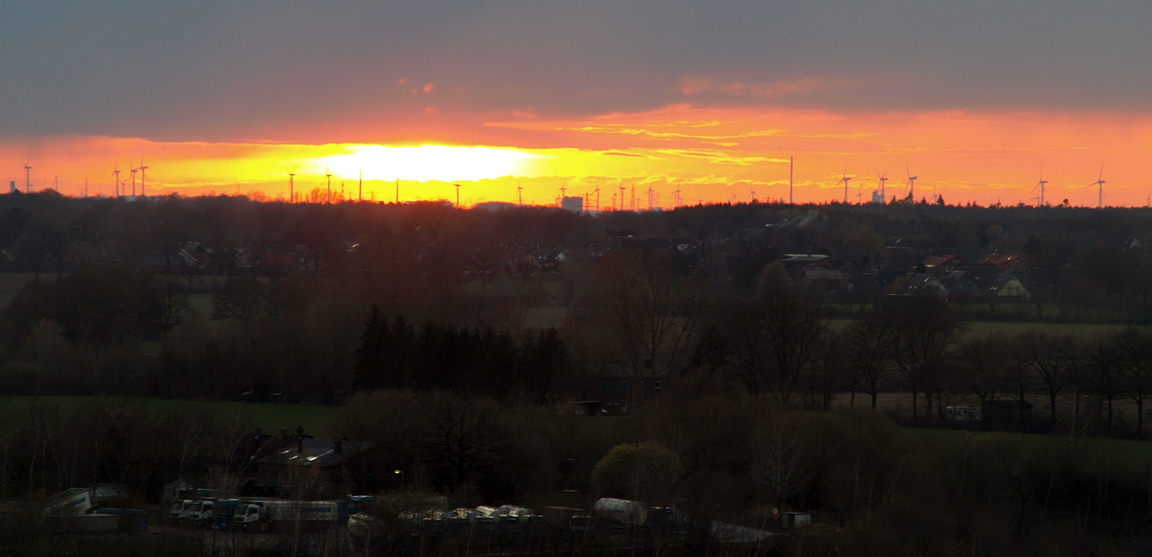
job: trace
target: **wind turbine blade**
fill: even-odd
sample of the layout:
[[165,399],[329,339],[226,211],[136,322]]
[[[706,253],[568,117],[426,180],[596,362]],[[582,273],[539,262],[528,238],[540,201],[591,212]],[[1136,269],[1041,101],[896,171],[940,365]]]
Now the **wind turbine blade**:
[[1098,181],[1102,179],[1102,171],[1105,163],[1103,162],[1102,162],[1098,176]]

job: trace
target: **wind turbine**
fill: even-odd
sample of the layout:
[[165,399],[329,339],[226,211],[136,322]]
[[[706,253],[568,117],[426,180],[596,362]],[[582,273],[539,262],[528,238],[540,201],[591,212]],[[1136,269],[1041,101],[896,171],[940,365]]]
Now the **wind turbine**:
[[1036,185],[1033,190],[1039,189],[1039,202],[1038,207],[1043,207],[1045,203],[1045,185],[1049,182],[1043,179],[1043,166],[1042,164],[1040,175],[1040,179]]
[[647,190],[648,204],[648,209],[650,212],[653,208],[654,202],[654,194],[655,190],[650,186],[649,190]]
[[26,173],[26,193],[30,193],[30,170],[33,168],[26,162],[24,166]]
[[885,186],[885,182],[889,179],[886,176],[889,171],[888,169],[884,174],[880,174],[877,167],[876,170],[880,185],[881,203],[885,203],[887,202]]
[[601,190],[598,183],[597,188],[592,192],[596,194],[596,212],[599,213],[600,211],[600,194]]
[[1099,187],[1098,200],[1098,208],[1102,208],[1102,198],[1103,196],[1102,187],[1106,182],[1102,180],[1102,170],[1104,166],[1103,161],[1098,175],[1098,180],[1088,185],[1096,185]]
[[750,203],[754,202],[758,199],[756,199],[756,194],[755,190],[750,188]]
[[457,191],[456,194],[456,207],[460,209],[460,189],[461,185],[457,183],[453,184]]
[[130,161],[130,168],[132,183],[132,195],[134,199],[136,196],[136,174],[139,170],[139,168],[132,168],[131,158]]
[[678,180],[677,189],[673,193],[675,201],[675,207],[680,209],[682,202],[682,193],[680,187],[680,183]]
[[295,170],[299,167],[299,163],[290,170],[285,166],[283,167],[286,172],[289,176],[289,186],[290,190],[289,195],[289,202],[293,204],[295,200],[294,193],[294,182]]
[[331,204],[331,179],[332,175],[329,170],[329,168],[326,163],[327,194],[327,203]]
[[522,191],[523,189],[518,179],[518,184],[517,188],[518,192],[518,205],[522,205]]
[[565,178],[562,183],[560,190],[561,193],[560,200],[562,204],[564,198],[566,195],[566,184],[567,178]]
[[624,212],[625,190],[626,188],[623,183],[623,180],[621,180],[621,184],[619,188],[621,193],[620,194],[620,210]]
[[914,182],[921,176],[911,176],[909,168],[906,162],[906,173],[908,177],[907,184],[908,182],[909,190],[908,199],[912,202],[914,202]]
[[852,178],[846,176],[846,163],[845,165],[843,175],[840,181],[837,182],[837,185],[842,182],[844,185],[844,203],[847,204],[848,202],[848,191],[849,183]]
[[121,187],[121,181],[119,180],[119,176],[121,172],[118,168],[118,160],[115,165],[114,170],[112,174],[115,178],[116,183],[115,186],[115,194],[118,199],[121,194],[120,185]]
[[141,175],[141,197],[147,197],[146,192],[145,175],[146,177],[145,171],[150,167],[143,165],[143,155],[142,153],[141,165],[139,168]]
[[54,189],[55,189],[58,194],[59,192],[59,177],[58,175],[54,175]]

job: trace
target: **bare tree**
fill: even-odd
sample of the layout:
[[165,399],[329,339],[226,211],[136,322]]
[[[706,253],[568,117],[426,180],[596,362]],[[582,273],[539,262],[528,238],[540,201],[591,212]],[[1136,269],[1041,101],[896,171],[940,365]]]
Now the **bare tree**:
[[589,308],[610,339],[609,350],[612,360],[629,374],[636,383],[666,374],[677,367],[690,349],[698,320],[705,303],[705,288],[692,277],[677,276],[667,258],[655,252],[630,252],[605,258],[591,293]]
[[878,395],[892,372],[898,337],[894,324],[878,311],[873,310],[866,313],[848,327],[845,339],[845,347],[851,363],[854,380],[854,389],[870,395],[872,412],[876,412]]
[[960,344],[956,353],[959,366],[958,380],[965,389],[978,397],[982,406],[994,401],[1003,392],[1009,388],[1007,377],[1008,371],[1013,364],[1010,357],[1012,339],[1006,338],[1000,331],[986,336],[972,339]]
[[1152,335],[1134,327],[1129,327],[1116,334],[1113,338],[1117,353],[1117,364],[1124,391],[1137,406],[1137,435],[1143,432],[1144,404],[1152,394]]
[[913,395],[913,420],[917,417],[917,394],[924,393],[926,402],[925,416],[931,416],[933,394],[937,394],[941,388],[947,353],[958,342],[960,329],[956,320],[948,311],[946,304],[933,294],[915,296],[903,301],[897,308],[893,308],[898,338],[895,362],[905,385]]
[[802,415],[780,412],[768,413],[761,421],[753,434],[751,472],[753,480],[765,493],[777,508],[784,501],[803,492],[807,486],[811,467],[809,461],[808,432]]

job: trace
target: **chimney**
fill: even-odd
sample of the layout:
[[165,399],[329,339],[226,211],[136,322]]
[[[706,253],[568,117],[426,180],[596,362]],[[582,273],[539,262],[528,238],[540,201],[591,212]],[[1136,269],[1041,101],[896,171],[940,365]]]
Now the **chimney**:
[[337,454],[341,454],[342,452],[342,442],[341,440],[338,440],[334,441],[334,453]]

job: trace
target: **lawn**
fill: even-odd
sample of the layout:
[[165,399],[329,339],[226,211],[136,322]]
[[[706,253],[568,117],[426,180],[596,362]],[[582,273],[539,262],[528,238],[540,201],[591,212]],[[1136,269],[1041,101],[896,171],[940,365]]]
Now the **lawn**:
[[213,410],[219,417],[228,418],[236,416],[249,420],[266,432],[272,432],[284,428],[294,433],[301,426],[306,434],[321,437],[333,434],[329,428],[338,407],[279,403],[256,403],[221,401],[200,401],[133,398],[108,398],[77,396],[9,396],[0,398],[0,407],[9,406],[15,410],[31,404],[57,405],[62,411],[67,411],[80,404],[103,400],[120,403],[144,405],[148,410],[159,414],[171,410],[206,408]]
[[1152,461],[1152,441],[1146,441],[1100,437],[1075,437],[1057,434],[1041,434],[1010,432],[979,432],[951,429],[915,428],[901,427],[898,434],[902,440],[912,443],[937,443],[947,445],[956,445],[969,440],[978,440],[992,436],[1007,437],[1017,446],[1030,452],[1052,448],[1071,443],[1077,452],[1114,463],[1120,471],[1125,471],[1138,477],[1147,472]]

